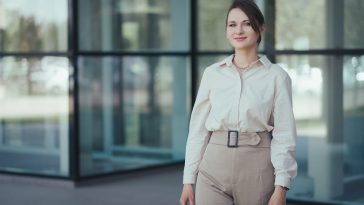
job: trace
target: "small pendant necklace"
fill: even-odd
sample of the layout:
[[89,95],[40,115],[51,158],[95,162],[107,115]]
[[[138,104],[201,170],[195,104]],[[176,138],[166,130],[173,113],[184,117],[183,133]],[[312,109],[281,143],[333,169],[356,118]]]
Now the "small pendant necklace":
[[236,62],[234,57],[233,62],[237,69],[238,68],[240,70],[245,70],[251,66],[252,65],[259,61],[259,59],[257,56],[257,60],[253,61],[246,66],[242,67],[238,67]]

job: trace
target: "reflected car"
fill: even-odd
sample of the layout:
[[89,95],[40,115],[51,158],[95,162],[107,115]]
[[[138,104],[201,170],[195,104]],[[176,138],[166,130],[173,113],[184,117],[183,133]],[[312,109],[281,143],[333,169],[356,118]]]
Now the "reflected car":
[[69,62],[67,58],[53,57],[44,57],[39,65],[39,70],[32,72],[30,77],[33,84],[37,86],[39,92],[55,95],[64,94],[68,92],[69,76]]

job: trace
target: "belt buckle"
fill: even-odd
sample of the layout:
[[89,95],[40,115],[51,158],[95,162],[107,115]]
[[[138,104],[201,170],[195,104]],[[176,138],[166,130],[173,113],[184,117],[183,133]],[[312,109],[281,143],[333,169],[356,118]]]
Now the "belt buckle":
[[[228,133],[228,138],[227,147],[231,148],[235,148],[238,147],[238,138],[239,134],[237,130],[229,130]],[[232,144],[231,146],[230,141],[231,133],[235,133],[236,137],[235,140],[235,144]]]

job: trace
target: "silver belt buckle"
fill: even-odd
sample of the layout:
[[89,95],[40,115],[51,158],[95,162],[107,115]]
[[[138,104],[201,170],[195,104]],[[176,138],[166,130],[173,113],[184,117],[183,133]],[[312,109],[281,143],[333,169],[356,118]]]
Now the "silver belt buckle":
[[[231,148],[235,148],[238,147],[239,133],[237,130],[229,130],[228,132],[228,136],[227,147]],[[231,138],[232,133],[233,135],[234,133],[236,137],[234,143],[235,144],[230,144]]]

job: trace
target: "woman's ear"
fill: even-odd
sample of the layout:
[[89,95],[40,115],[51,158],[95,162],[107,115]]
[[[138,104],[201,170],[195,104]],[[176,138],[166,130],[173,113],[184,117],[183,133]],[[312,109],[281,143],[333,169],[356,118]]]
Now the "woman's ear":
[[265,25],[262,25],[260,28],[260,32],[262,35],[265,31]]

